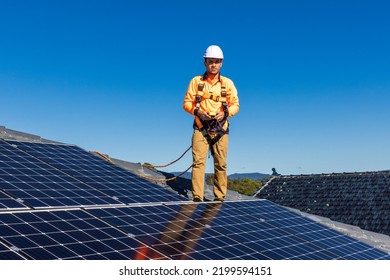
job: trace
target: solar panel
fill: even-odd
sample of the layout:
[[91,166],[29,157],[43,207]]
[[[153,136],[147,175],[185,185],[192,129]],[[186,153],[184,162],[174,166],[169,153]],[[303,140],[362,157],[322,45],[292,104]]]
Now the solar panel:
[[[236,209],[249,214],[254,218],[257,218],[279,229],[292,234],[297,237],[316,246],[323,248],[330,252],[344,259],[390,259],[390,255],[366,244],[337,232],[320,224],[284,208],[270,201],[265,200],[255,201],[230,202],[229,204]],[[298,255],[291,257],[294,259]],[[309,260],[313,257],[309,255]]]
[[[18,199],[19,202],[23,202],[24,204],[34,208],[47,207],[54,207],[111,204],[120,204],[116,200],[78,180],[35,158],[18,149],[14,146],[0,140],[0,162],[1,166],[0,181],[0,189]],[[21,207],[14,203],[15,208]]]
[[[13,251],[24,256],[29,259],[41,260],[60,259],[87,259],[91,260],[108,259],[165,259],[167,258],[155,250],[128,236],[124,233],[81,210],[63,210],[59,211],[39,211],[20,213],[14,213],[0,214],[0,225],[1,239],[12,248]],[[10,252],[5,251],[4,256],[1,248],[0,255],[3,258],[8,258]]]
[[180,212],[191,217],[196,220],[227,236],[258,251],[272,259],[337,259],[341,257],[293,234],[285,231],[273,225],[255,218],[251,214],[242,212],[230,205],[230,203],[225,203],[216,211],[216,207],[211,204],[189,205],[171,205],[176,209],[180,208]]
[[108,162],[102,158],[92,154],[76,146],[70,145],[56,144],[36,143],[12,141],[7,141],[30,154],[52,165],[68,174],[113,197],[124,203],[166,202],[173,201],[183,201],[184,198],[173,192],[135,175],[115,165]]
[[[268,257],[222,234],[194,219],[166,206],[160,205],[156,206],[130,207],[124,207],[97,209],[87,210],[101,218],[107,222],[114,225],[138,239],[173,259],[189,260],[194,259],[212,259],[216,260],[227,259],[269,259]],[[215,204],[210,204],[211,207],[218,207],[221,205]]]

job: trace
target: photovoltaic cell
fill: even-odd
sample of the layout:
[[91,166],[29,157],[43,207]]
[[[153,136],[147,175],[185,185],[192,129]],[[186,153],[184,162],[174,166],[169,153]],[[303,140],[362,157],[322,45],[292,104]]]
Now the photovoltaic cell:
[[182,197],[153,183],[139,177],[115,165],[108,162],[102,158],[92,154],[76,146],[70,145],[55,144],[35,143],[12,141],[7,141],[28,153],[48,163],[99,190],[107,194],[112,197],[116,197],[120,201],[124,203],[135,203],[181,201],[185,200]]
[[23,260],[24,258],[6,246],[0,243],[0,260]]
[[[268,257],[238,242],[191,218],[175,210],[168,207],[159,205],[160,206],[124,207],[97,209],[89,209],[90,212],[131,235],[173,259],[189,260],[194,259],[269,259]],[[212,207],[219,207],[219,204],[213,204]]]
[[4,142],[0,140],[0,189],[16,198],[20,201],[29,206],[34,208],[45,207],[55,207],[70,206],[120,204],[116,200],[101,192],[47,164]]
[[[62,259],[87,259],[91,260],[106,259],[168,259],[164,256],[155,250],[128,236],[124,233],[81,210],[71,210],[53,211],[48,212],[38,211],[22,213],[7,213],[0,214],[0,224],[1,240],[5,243],[12,247],[15,251],[29,259],[41,260]],[[0,249],[0,257],[2,254],[1,247]],[[4,259],[9,255],[4,255]],[[5,251],[6,254],[10,252]]]
[[0,210],[9,209],[26,209],[28,208],[11,197],[5,194],[1,191],[2,187],[1,186],[2,184],[1,179],[0,177]]

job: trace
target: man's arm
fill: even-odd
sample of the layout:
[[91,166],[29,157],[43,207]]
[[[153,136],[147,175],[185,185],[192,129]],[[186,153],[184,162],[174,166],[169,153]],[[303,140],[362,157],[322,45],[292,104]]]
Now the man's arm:
[[196,86],[195,78],[190,81],[184,100],[183,107],[185,111],[192,115],[194,115],[195,108],[195,104],[196,94],[197,94],[195,86]]
[[229,105],[228,109],[229,113],[229,117],[231,117],[238,113],[238,112],[240,108],[238,94],[233,82],[231,82],[231,84],[228,89],[230,92],[230,100],[228,100]]

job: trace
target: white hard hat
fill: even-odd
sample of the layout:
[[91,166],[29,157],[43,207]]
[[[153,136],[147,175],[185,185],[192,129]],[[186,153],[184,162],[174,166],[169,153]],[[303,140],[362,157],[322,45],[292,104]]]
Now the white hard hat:
[[212,45],[207,48],[203,57],[206,58],[213,58],[222,59],[224,58],[223,53],[220,47],[216,45]]

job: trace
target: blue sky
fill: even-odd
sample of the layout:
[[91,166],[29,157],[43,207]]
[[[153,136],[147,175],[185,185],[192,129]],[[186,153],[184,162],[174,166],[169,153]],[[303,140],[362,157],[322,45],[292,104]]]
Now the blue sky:
[[[8,128],[36,134],[46,138],[76,145],[88,150],[97,150],[116,158],[130,161],[163,164],[174,160],[191,144],[192,117],[182,109],[182,103],[190,78],[204,72],[202,55],[207,45],[219,44],[226,55],[221,73],[234,81],[239,93],[241,109],[232,119],[228,160],[228,173],[260,172],[269,174],[274,166],[281,174],[298,174],[390,170],[390,109],[390,2],[385,0],[343,1],[327,0],[267,1],[37,1],[0,1],[0,124]],[[165,171],[182,171],[192,163],[190,154]],[[207,169],[212,171],[212,162],[210,158]]]

